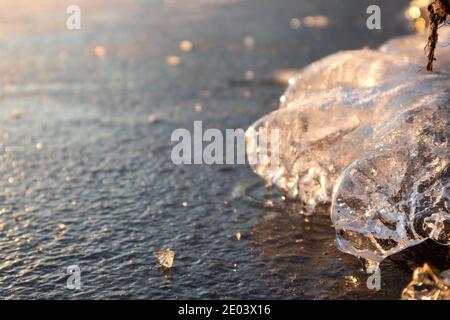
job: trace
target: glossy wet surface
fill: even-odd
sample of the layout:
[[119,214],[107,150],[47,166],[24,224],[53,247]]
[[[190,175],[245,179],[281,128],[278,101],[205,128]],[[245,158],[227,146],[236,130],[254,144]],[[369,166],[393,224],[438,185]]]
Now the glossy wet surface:
[[[301,67],[334,51],[378,45],[391,37],[406,33],[400,12],[407,1],[382,1],[383,16],[383,31],[370,31],[365,27],[366,10],[371,1],[299,1],[239,0],[207,1],[78,1],[82,11],[82,30],[69,32],[65,26],[67,1],[21,1],[1,2],[0,47],[1,98],[0,103],[0,298],[270,298],[293,299],[366,298],[399,298],[402,287],[409,281],[411,274],[407,268],[390,260],[382,265],[382,291],[369,291],[365,285],[367,277],[358,260],[337,250],[329,216],[325,212],[306,218],[299,215],[295,204],[283,202],[275,191],[265,189],[261,179],[252,173],[248,166],[174,166],[170,160],[172,130],[182,127],[193,130],[193,120],[203,120],[204,128],[246,128],[254,121],[276,107],[284,87],[271,80],[275,71]],[[165,273],[155,266],[154,252],[166,248],[175,250],[174,267]],[[66,289],[67,267],[76,264],[81,268],[81,291]],[[293,28],[291,19],[319,15],[327,17],[328,25]],[[185,39],[195,45],[190,52],[181,51],[178,44]]]

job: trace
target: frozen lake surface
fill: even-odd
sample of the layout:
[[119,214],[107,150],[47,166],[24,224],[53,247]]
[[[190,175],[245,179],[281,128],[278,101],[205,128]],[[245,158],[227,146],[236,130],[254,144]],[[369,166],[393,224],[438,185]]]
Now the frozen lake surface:
[[[5,299],[20,298],[262,298],[300,299],[361,298],[399,298],[401,290],[412,277],[409,267],[399,255],[385,260],[382,265],[382,291],[376,292],[366,289],[366,276],[358,259],[338,251],[329,215],[319,212],[310,218],[299,215],[298,203],[280,200],[279,192],[266,189],[262,180],[247,166],[174,166],[170,160],[170,134],[176,128],[192,128],[194,120],[203,120],[204,127],[225,128],[246,128],[258,118],[276,109],[285,87],[270,80],[277,70],[296,69],[336,51],[378,46],[388,39],[405,33],[401,10],[409,1],[382,1],[384,21],[382,32],[368,30],[365,25],[367,1],[317,0],[313,1],[267,0],[126,1],[77,1],[82,9],[82,30],[69,32],[65,26],[67,1],[35,1],[15,0],[0,3],[0,96],[0,297]],[[173,268],[165,273],[155,267],[154,251],[170,248],[176,253]],[[66,288],[66,267],[77,264],[81,270],[82,290],[73,291]],[[297,28],[297,20],[309,16],[324,16],[328,23]],[[179,45],[185,39],[195,45],[190,52],[186,42],[181,51]],[[417,256],[413,251],[401,254]]]

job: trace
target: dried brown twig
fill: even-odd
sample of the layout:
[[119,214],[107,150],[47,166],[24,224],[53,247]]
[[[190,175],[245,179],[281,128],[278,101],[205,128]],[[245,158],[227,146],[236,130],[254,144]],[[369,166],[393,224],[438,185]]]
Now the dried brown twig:
[[428,42],[425,48],[428,52],[428,59],[427,70],[432,72],[433,68],[433,64],[435,60],[435,49],[438,42],[438,28],[446,22],[448,16],[450,16],[450,0],[433,0],[428,7],[429,17],[430,22]]

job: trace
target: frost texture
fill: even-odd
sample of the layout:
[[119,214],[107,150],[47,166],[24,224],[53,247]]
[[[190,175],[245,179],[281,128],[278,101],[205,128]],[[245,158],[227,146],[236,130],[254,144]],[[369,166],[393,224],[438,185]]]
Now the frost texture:
[[[444,245],[449,245],[450,239],[450,66],[450,45],[438,47],[435,73],[428,73],[422,69],[426,61],[423,49],[426,40],[421,36],[410,36],[389,41],[378,50],[363,50],[339,52],[310,65],[291,80],[279,109],[257,121],[246,133],[248,155],[271,153],[271,145],[257,144],[263,130],[280,129],[280,137],[277,164],[273,157],[266,157],[252,168],[269,183],[277,185],[290,196],[303,202],[306,213],[311,214],[317,204],[332,203],[332,220],[336,229],[338,246],[345,252],[377,262],[392,254],[430,238]],[[442,28],[440,39],[450,39],[449,28]]]

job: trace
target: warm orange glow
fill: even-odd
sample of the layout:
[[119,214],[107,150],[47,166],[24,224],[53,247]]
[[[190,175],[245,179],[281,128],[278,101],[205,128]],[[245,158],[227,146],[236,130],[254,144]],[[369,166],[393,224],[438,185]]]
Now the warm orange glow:
[[421,12],[419,8],[415,6],[409,8],[409,13],[410,17],[413,17],[411,18],[416,19],[420,17],[421,16]]
[[102,46],[96,46],[94,50],[94,53],[96,57],[100,59],[101,58],[103,58],[106,54],[106,48]]
[[187,40],[183,40],[185,41],[181,41],[179,45],[180,50],[184,52],[188,52],[192,51],[193,47],[194,47],[193,43]]
[[166,57],[166,63],[171,66],[178,66],[181,62],[181,58],[177,56],[170,56]]
[[426,28],[426,21],[422,18],[420,18],[415,21],[415,28],[417,32],[424,32]]

